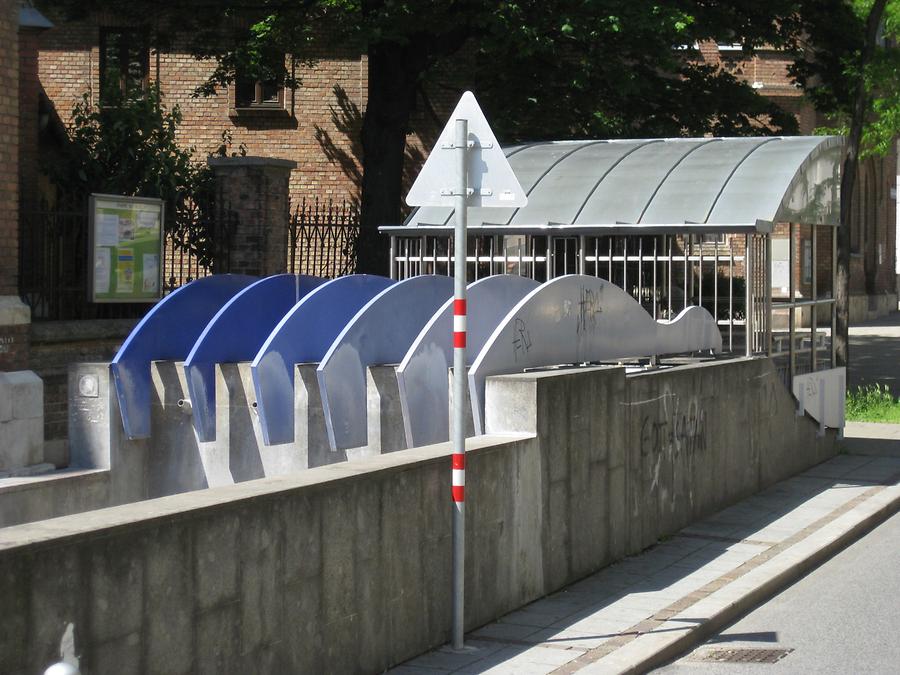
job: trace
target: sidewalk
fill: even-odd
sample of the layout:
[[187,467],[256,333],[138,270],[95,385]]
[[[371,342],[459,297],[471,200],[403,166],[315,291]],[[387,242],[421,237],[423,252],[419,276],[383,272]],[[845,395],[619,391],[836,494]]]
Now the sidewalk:
[[641,673],[667,662],[774,594],[900,509],[900,427],[879,430],[880,425],[847,425],[847,448],[852,454],[844,454],[774,486],[684,530],[642,554],[624,560],[553,595],[537,601],[467,635],[467,651],[456,653],[446,646],[423,655],[389,671],[398,675],[450,673]]

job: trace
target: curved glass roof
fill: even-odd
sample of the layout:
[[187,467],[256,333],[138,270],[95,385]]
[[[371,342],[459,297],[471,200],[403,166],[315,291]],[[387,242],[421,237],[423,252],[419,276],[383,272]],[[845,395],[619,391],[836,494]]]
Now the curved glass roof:
[[[469,227],[524,229],[551,227],[587,229],[615,226],[645,226],[649,229],[689,226],[694,230],[769,229],[774,222],[838,225],[840,213],[839,194],[842,138],[833,136],[720,138],[543,142],[507,148],[506,155],[528,198],[528,205],[521,208],[470,208]],[[422,207],[412,212],[404,227],[430,229],[453,226],[453,209],[443,207]],[[382,228],[396,233],[399,228]]]

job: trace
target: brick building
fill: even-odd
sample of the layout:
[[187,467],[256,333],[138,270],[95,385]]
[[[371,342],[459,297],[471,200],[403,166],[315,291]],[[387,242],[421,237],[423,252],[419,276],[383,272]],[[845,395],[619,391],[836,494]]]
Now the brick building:
[[18,169],[20,140],[19,102],[20,39],[27,40],[30,27],[20,25],[20,6],[15,0],[0,0],[0,371],[20,370],[27,365],[30,311],[18,297],[19,257],[18,243],[19,235],[18,213],[19,209],[20,185]]
[[[184,117],[178,135],[184,146],[193,147],[200,158],[220,150],[291,160],[298,164],[290,173],[289,188],[292,204],[311,199],[343,201],[358,199],[360,174],[359,132],[367,91],[367,57],[357,49],[322,39],[313,55],[315,66],[289,62],[288,67],[303,83],[296,91],[251,83],[222,88],[213,96],[197,98],[193,92],[213,71],[213,63],[192,58],[187,43],[175,41],[167,50],[155,50],[141,33],[119,23],[115,16],[98,16],[80,21],[59,21],[57,26],[41,34],[37,59],[23,63],[23,70],[35,69],[50,116],[66,122],[73,106],[86,95],[91,102],[98,103],[103,82],[114,76],[116,63],[128,73],[120,79],[124,86],[159,84],[167,106],[178,105]],[[851,289],[854,321],[896,307],[896,152],[887,157],[864,160],[853,210]],[[788,77],[789,58],[779,51],[762,49],[749,60],[737,45],[699,44],[700,59],[735,75],[797,117],[801,133],[808,134],[824,122]],[[428,146],[436,130],[430,120],[416,120],[413,127],[424,131],[425,143],[413,136],[410,145],[414,152]],[[23,199],[27,199],[30,187],[39,185],[30,160],[23,165]],[[33,100],[40,92],[28,92],[27,107],[36,111]],[[798,267],[798,288],[802,286],[802,272]],[[224,137],[230,138],[230,147],[223,146]]]
[[[287,68],[303,84],[296,90],[252,83],[220,88],[214,95],[197,97],[194,92],[214,71],[214,62],[194,59],[182,35],[164,50],[154,49],[143,33],[118,23],[115,16],[100,16],[80,21],[61,21],[41,36],[38,76],[53,114],[65,123],[74,105],[86,95],[90,103],[99,103],[101,90],[113,69],[112,62],[128,60],[129,75],[122,79],[126,86],[159,84],[164,102],[169,108],[178,105],[184,118],[177,133],[183,146],[194,148],[198,160],[221,150],[291,160],[298,164],[290,176],[290,195],[295,203],[304,198],[351,200],[358,196],[361,171],[359,160],[359,134],[367,92],[367,58],[360,50],[322,38],[309,55],[315,62],[314,66],[287,58]],[[143,45],[141,49],[125,48],[120,45]]]
[[[194,148],[197,161],[222,151],[296,162],[288,177],[291,209],[304,200],[357,200],[361,171],[359,134],[367,93],[367,58],[361,50],[326,39],[320,40],[315,65],[287,62],[303,86],[294,91],[251,82],[224,88],[211,97],[194,97],[194,92],[213,70],[212,62],[193,59],[185,42],[177,42],[158,50],[116,15],[102,15],[72,22],[45,12],[56,24],[46,30],[16,29],[17,1],[1,0],[7,22],[0,16],[0,85],[0,198],[10,208],[0,208],[0,258],[0,307],[11,306],[19,324],[3,327],[9,312],[0,308],[0,368],[9,367],[11,355],[26,359],[28,334],[38,336],[31,348],[31,366],[44,378],[49,402],[59,401],[60,410],[48,414],[48,439],[65,433],[65,367],[69,361],[109,359],[120,337],[107,327],[98,333],[40,324],[28,331],[28,310],[17,298],[17,204],[28,210],[49,187],[38,168],[38,155],[51,156],[74,105],[86,95],[89,102],[99,103],[103,83],[118,82],[124,87],[159,85],[167,107],[178,105],[184,118],[178,132],[181,145]],[[853,221],[852,298],[851,321],[897,308],[894,271],[896,232],[896,157],[866,159],[859,184]],[[750,60],[730,45],[701,44],[701,58],[736,75],[798,117],[801,133],[809,133],[822,122],[787,76],[788,58],[775,50],[762,50]],[[410,138],[408,156],[420,158],[439,130],[425,115],[411,123],[420,132]],[[792,245],[796,251],[795,284],[802,294],[810,291],[804,262],[810,236],[801,229]],[[446,115],[456,98],[452,91],[434,101],[439,115]],[[829,257],[822,256],[819,280],[828,278]],[[824,240],[819,241],[819,252],[827,250]],[[19,168],[17,193],[16,156]]]
[[[851,220],[851,236],[850,321],[854,323],[895,311],[898,307],[897,228],[897,146],[886,157],[869,157],[861,162],[852,205]],[[796,116],[801,134],[810,134],[828,123],[804,97],[802,90],[791,83],[788,71],[792,61],[777,50],[760,49],[752,58],[746,58],[739,46],[705,43],[699,46],[701,57],[705,63],[715,65],[748,83],[756,90]],[[793,271],[795,286],[806,298],[811,291],[808,259],[812,248],[809,230],[800,229],[793,244],[796,265]],[[831,255],[828,233],[820,232],[817,238],[819,280],[830,280]],[[779,226],[773,238],[786,238],[787,226]],[[819,292],[831,292],[830,286],[819,282]]]

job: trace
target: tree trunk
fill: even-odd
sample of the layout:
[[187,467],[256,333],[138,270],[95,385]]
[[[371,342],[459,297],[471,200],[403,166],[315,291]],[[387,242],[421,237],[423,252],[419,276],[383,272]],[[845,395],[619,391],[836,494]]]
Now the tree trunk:
[[415,101],[416,85],[426,66],[426,54],[419,44],[412,42],[403,45],[392,43],[371,44],[368,53],[368,99],[362,129],[363,173],[362,187],[361,230],[357,248],[358,272],[388,275],[389,238],[378,233],[378,226],[401,224],[402,175],[409,120]]
[[860,61],[860,81],[857,86],[846,152],[842,167],[841,188],[841,217],[838,235],[837,275],[835,293],[836,317],[836,333],[832,338],[835,342],[836,366],[846,366],[849,361],[849,300],[850,262],[850,218],[853,194],[858,172],[860,146],[868,99],[868,93],[862,80],[865,69],[871,60],[874,53],[877,36],[887,0],[876,0],[870,10],[866,23],[866,34]]

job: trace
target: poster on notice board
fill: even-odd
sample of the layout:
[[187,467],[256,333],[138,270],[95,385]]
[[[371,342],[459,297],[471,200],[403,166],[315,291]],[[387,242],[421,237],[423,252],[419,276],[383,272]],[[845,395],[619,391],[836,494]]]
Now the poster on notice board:
[[164,220],[164,203],[161,199],[97,194],[92,194],[90,200],[89,258],[92,262],[89,292],[91,302],[155,302],[162,297],[162,227]]

